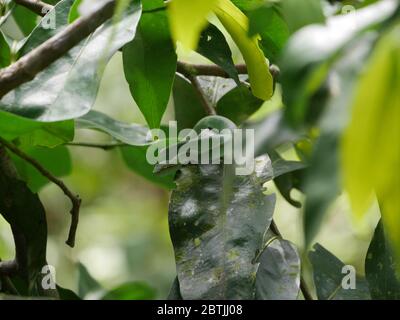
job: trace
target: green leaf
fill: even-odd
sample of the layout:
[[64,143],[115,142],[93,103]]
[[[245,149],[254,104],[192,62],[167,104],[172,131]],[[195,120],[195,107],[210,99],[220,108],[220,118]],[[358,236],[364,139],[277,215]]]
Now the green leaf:
[[394,258],[391,242],[389,242],[382,222],[379,222],[376,228],[366,256],[365,265],[366,278],[369,284],[372,298],[380,300],[396,300],[400,299],[400,283],[399,279],[396,275],[397,270],[399,269],[398,264]]
[[133,170],[136,173],[152,182],[157,184],[165,188],[170,189],[175,188],[174,179],[175,173],[174,171],[165,175],[161,176],[154,173],[154,166],[148,163],[146,156],[148,146],[138,146],[134,147],[127,146],[125,147],[119,147],[122,157],[129,169]]
[[90,294],[101,292],[104,290],[102,286],[92,277],[87,269],[82,263],[78,263],[78,295],[83,298],[86,298]]
[[250,22],[249,27],[249,35],[252,36],[259,34],[261,38],[260,44],[263,51],[266,56],[271,59],[276,60],[289,38],[290,34],[288,26],[282,15],[276,5],[267,4],[250,11],[247,13]]
[[[71,158],[68,149],[64,146],[58,146],[58,147],[51,149],[50,148],[38,147],[23,149],[24,152],[37,161],[54,176],[59,177],[66,176],[71,172],[72,168]],[[28,186],[33,192],[37,192],[50,181],[40,173],[32,166],[24,160],[14,155],[13,154],[12,158],[15,165],[22,180],[26,182]]]
[[0,111],[0,136],[8,140],[12,140],[18,137],[29,137],[33,145],[39,145],[52,147],[58,144],[72,140],[74,135],[74,125],[72,121],[66,121],[50,123],[43,123],[24,118],[7,112]]
[[5,67],[9,65],[11,60],[11,55],[9,46],[2,32],[0,30],[0,69]]
[[64,288],[58,285],[57,284],[57,289],[59,296],[60,299],[63,300],[81,300],[81,298],[73,291],[69,289]]
[[[152,14],[144,14],[141,19],[134,40],[124,46],[123,51],[124,73],[130,88],[131,93],[138,106],[142,112],[147,122],[151,128],[158,128],[168,103],[176,70],[176,64],[177,58],[171,38],[169,30],[168,20],[165,12],[160,11]],[[163,1],[159,0],[158,2],[162,7]]]
[[314,251],[309,252],[309,257],[313,267],[314,281],[316,287],[318,299],[323,300],[369,300],[371,299],[367,283],[364,278],[356,277],[356,289],[347,289],[347,290],[342,287],[342,281],[346,274],[347,273],[342,273],[344,265],[344,263],[319,244],[315,244]]
[[174,107],[175,113],[175,118],[177,122],[177,127],[178,131],[184,129],[188,129],[193,128],[198,121],[204,117],[207,116],[201,103],[198,95],[193,88],[190,82],[181,76],[177,74],[174,81],[173,92]]
[[203,29],[207,24],[207,15],[212,12],[219,0],[193,0],[189,1],[185,0],[173,0],[168,6],[168,15],[171,27],[172,34],[175,41],[179,41],[186,50],[195,50],[197,46],[200,34]]
[[296,248],[293,244],[286,240],[280,239],[275,239],[265,248],[259,259],[260,264],[256,276],[256,299],[261,300],[296,300],[300,289],[300,258]]
[[320,0],[307,0],[303,1],[293,0],[281,0],[281,7],[282,13],[288,25],[290,32],[293,33],[298,30],[307,25],[312,24],[321,24],[325,23],[325,17],[323,12],[322,3]]
[[215,25],[209,24],[207,28],[201,33],[200,38],[199,45],[197,51],[202,55],[221,67],[239,86],[240,83],[238,73],[232,58],[232,53],[228,44],[223,34]]
[[[395,26],[381,37],[357,85],[352,103],[352,111],[350,123],[344,132],[341,143],[341,162],[343,169],[343,179],[344,186],[349,195],[354,215],[358,218],[363,217],[366,211],[372,203],[374,191],[376,193],[382,208],[382,217],[388,236],[394,247],[396,258],[400,262],[400,205],[399,201],[400,185],[399,179],[400,155],[398,148],[393,145],[393,139],[400,136],[399,124],[400,114],[400,61],[400,25]],[[371,157],[373,154],[373,162],[369,161],[366,157]]]
[[46,260],[47,228],[46,217],[44,208],[38,196],[30,191],[24,182],[15,178],[10,168],[5,168],[3,163],[0,173],[0,213],[10,225],[13,231],[17,236],[18,245],[24,245],[25,249],[19,253],[19,271],[18,276],[22,286],[26,288],[26,293],[35,296],[45,294],[41,286],[41,270],[47,264]]
[[234,176],[234,167],[226,165],[191,165],[183,167],[176,181],[178,187],[172,194],[170,202],[169,215],[170,232],[174,248],[181,294],[184,299],[253,299],[255,294],[255,277],[257,266],[251,263],[262,247],[264,233],[271,223],[275,199],[274,195],[268,196],[264,195],[262,185],[271,173],[269,161],[258,162],[258,173],[250,176]]
[[250,89],[245,85],[240,85],[227,93],[218,101],[217,106],[217,110],[218,114],[232,120],[235,124],[240,125],[259,109],[262,105],[264,101],[256,97],[252,94]]
[[36,26],[38,18],[38,16],[30,10],[22,6],[18,5],[17,5],[13,8],[12,15],[12,16],[17,25],[24,36],[28,36]]
[[151,300],[155,299],[156,295],[156,291],[143,282],[130,282],[132,283],[127,283],[120,286],[107,292],[102,298],[102,300]]
[[114,23],[110,20],[100,27],[90,36],[36,76],[34,80],[24,84],[7,94],[0,102],[0,109],[25,117],[45,122],[57,121],[76,118],[87,113],[94,103],[105,64],[118,49],[133,39],[140,16],[140,4],[134,0],[124,14],[120,22]]
[[79,8],[83,0],[75,0],[72,6],[71,7],[68,17],[68,22],[71,23],[80,17]]
[[269,100],[273,94],[273,78],[269,70],[269,62],[265,57],[258,44],[258,37],[248,37],[248,18],[229,0],[219,0],[215,13],[238,47],[246,63],[250,82],[253,95],[263,100]]
[[83,116],[75,120],[77,129],[91,129],[100,131],[108,134],[117,140],[118,140],[129,145],[138,146],[142,146],[149,145],[152,141],[148,139],[151,138],[150,132],[148,128],[144,126],[136,124],[130,124],[118,121],[99,111],[91,110],[90,112]]

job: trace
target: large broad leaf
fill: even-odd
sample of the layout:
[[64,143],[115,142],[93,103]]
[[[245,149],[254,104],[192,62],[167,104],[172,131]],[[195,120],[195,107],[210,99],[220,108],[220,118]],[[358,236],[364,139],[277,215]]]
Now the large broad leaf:
[[[23,150],[24,152],[37,161],[53,175],[53,176],[60,177],[67,175],[71,172],[72,166],[70,155],[68,149],[64,146],[59,146],[53,149],[41,147],[32,147]],[[33,192],[37,192],[50,181],[40,173],[32,166],[24,160],[16,156],[13,156],[13,161],[21,178],[26,182],[28,186]]]
[[296,300],[300,289],[300,258],[296,248],[293,244],[286,240],[280,239],[276,239],[265,248],[259,259],[260,264],[256,276],[256,299],[263,300]]
[[239,84],[239,80],[238,73],[234,64],[232,57],[232,53],[228,44],[223,34],[215,25],[209,24],[207,28],[201,33],[200,38],[199,45],[197,51],[202,55],[221,67],[227,74]]
[[240,125],[246,120],[261,107],[264,101],[256,97],[252,94],[250,89],[245,85],[240,85],[230,91],[226,94],[218,101],[217,106],[217,110],[218,114],[232,120],[235,124]]
[[342,285],[343,278],[347,275],[343,271],[344,263],[319,244],[315,244],[314,251],[309,252],[309,257],[313,267],[314,281],[316,287],[318,299],[323,300],[361,300],[370,299],[370,295],[367,283],[364,278],[357,277],[355,282],[356,288],[354,289],[344,289]]
[[[400,135],[400,128],[399,124],[400,112],[400,26],[398,25],[383,36],[379,41],[357,85],[353,102],[351,120],[343,135],[341,149],[341,161],[343,168],[343,174],[344,186],[349,195],[355,217],[362,217],[371,204],[373,192],[378,196],[382,211],[383,222],[389,238],[392,242],[395,250],[396,257],[400,262],[400,200],[399,196],[400,192],[400,153],[398,148],[394,143]],[[373,155],[373,161],[369,161],[371,155]]]
[[[24,294],[37,296],[45,294],[42,289],[41,284],[41,270],[46,264],[47,226],[45,212],[44,208],[37,195],[32,193],[23,181],[19,180],[14,177],[13,170],[3,163],[0,172],[0,212],[11,227],[18,247],[17,253],[19,264],[18,281],[20,284]],[[20,250],[22,245],[24,248]]]
[[74,136],[74,124],[72,120],[50,123],[39,122],[21,117],[7,112],[0,111],[0,136],[8,140],[12,140],[19,137],[25,140],[25,143],[28,139],[31,145],[38,145],[52,147],[65,142],[72,140]]
[[188,129],[193,128],[198,121],[203,118],[207,115],[203,107],[198,95],[189,81],[179,75],[176,75],[173,88],[173,98],[174,102],[175,118],[177,122],[177,128],[179,131],[183,129]]
[[189,1],[185,0],[172,0],[168,7],[168,11],[172,33],[175,41],[179,41],[186,49],[196,49],[201,31],[207,25],[207,17],[210,12],[213,11],[218,0],[193,0]]
[[38,17],[35,13],[28,9],[22,6],[18,5],[16,5],[12,10],[12,16],[16,24],[19,28],[23,36],[28,36],[32,31],[35,27],[37,23]]
[[129,145],[138,146],[144,146],[150,143],[149,138],[151,138],[150,132],[148,128],[144,126],[136,124],[131,124],[118,121],[112,118],[105,114],[98,111],[93,110],[85,115],[75,120],[77,129],[89,129],[101,131],[108,134],[115,139],[125,143]]
[[0,109],[29,118],[46,122],[59,121],[78,117],[88,112],[94,103],[105,64],[118,49],[133,39],[140,16],[140,3],[135,0],[124,13],[122,19],[118,22],[114,23],[110,20],[62,57],[36,76],[34,80],[24,84],[7,94],[0,102]]
[[177,187],[171,197],[169,212],[170,233],[174,247],[181,294],[184,299],[253,299],[255,295],[255,273],[258,265],[251,263],[263,246],[263,235],[270,224],[275,203],[275,196],[264,196],[262,185],[272,173],[270,163],[266,159],[258,164],[258,174],[249,176],[234,176],[234,167],[230,165],[191,165],[183,167],[176,181]]
[[369,247],[365,263],[365,267],[366,277],[370,287],[371,295],[373,299],[391,300],[395,299],[396,300],[400,299],[400,283],[399,279],[396,275],[396,272],[399,268],[397,263],[394,258],[392,247],[384,230],[382,222],[379,222],[376,228],[373,238]]
[[273,78],[269,70],[269,62],[265,57],[258,44],[258,36],[248,37],[249,20],[230,0],[219,0],[215,13],[238,47],[241,52],[246,63],[252,91],[255,96],[263,100],[267,100],[271,98],[273,94]]
[[[353,14],[333,17],[328,19],[325,25],[311,25],[302,29],[291,38],[285,50],[279,65],[281,66],[281,82],[283,87],[284,99],[287,109],[286,113],[292,124],[299,125],[305,122],[310,113],[308,109],[314,97],[318,109],[318,105],[323,98],[329,95],[331,88],[322,86],[326,83],[330,65],[334,62],[336,57],[340,57],[339,53],[345,47],[351,43],[355,36],[366,30],[369,30],[390,16],[394,11],[396,7],[396,1],[387,0],[389,1],[381,1],[376,4],[358,10]],[[337,30],[347,30],[347,32],[337,32]]]
[[[141,19],[134,40],[124,46],[123,51],[124,72],[130,88],[131,93],[138,106],[142,112],[147,122],[151,128],[158,128],[168,103],[176,70],[176,64],[177,58],[170,34],[169,29],[168,20],[165,12],[162,11],[150,14],[144,14]],[[163,6],[163,0],[152,0],[153,3]]]

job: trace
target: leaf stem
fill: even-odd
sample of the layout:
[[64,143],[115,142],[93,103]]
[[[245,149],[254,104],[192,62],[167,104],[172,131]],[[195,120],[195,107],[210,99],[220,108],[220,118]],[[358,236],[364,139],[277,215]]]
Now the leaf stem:
[[71,222],[68,239],[67,238],[66,244],[73,248],[75,244],[75,238],[78,224],[79,220],[79,213],[81,202],[81,200],[78,195],[73,194],[63,182],[52,174],[47,170],[37,161],[28,155],[11,143],[7,141],[0,137],[0,143],[16,155],[30,164],[45,177],[52,182],[58,186],[70,200],[72,204],[71,215]]
[[79,142],[71,142],[64,144],[68,146],[82,147],[97,148],[102,149],[106,151],[119,147],[127,146],[127,144],[123,143],[113,143],[105,144],[99,143]]

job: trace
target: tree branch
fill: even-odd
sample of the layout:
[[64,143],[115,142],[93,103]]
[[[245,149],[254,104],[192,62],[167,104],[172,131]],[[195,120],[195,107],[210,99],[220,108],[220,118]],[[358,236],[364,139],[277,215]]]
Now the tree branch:
[[106,151],[113,149],[117,147],[127,146],[127,144],[123,143],[114,143],[104,144],[98,143],[80,142],[71,142],[64,144],[68,146],[83,147],[96,148],[105,150]]
[[43,2],[39,0],[13,0],[16,4],[20,5],[28,9],[41,16],[43,16],[53,9],[53,6],[49,4]]
[[[309,290],[303,276],[301,276],[300,279],[300,288],[302,292],[305,299],[306,300],[313,300],[313,298],[309,291]],[[271,231],[281,238],[282,238],[282,235],[276,224],[273,219],[270,227]]]
[[57,185],[64,193],[70,200],[72,204],[71,215],[71,223],[68,238],[66,242],[70,247],[74,247],[75,241],[76,232],[79,220],[79,213],[81,202],[79,196],[73,194],[64,183],[64,182],[54,176],[48,171],[38,162],[34,159],[19,149],[14,145],[10,143],[2,138],[0,138],[0,143],[12,152],[22,159],[29,163],[45,177],[50,181]]
[[33,79],[36,75],[62,56],[67,52],[92,33],[103,23],[112,17],[116,0],[109,0],[100,9],[87,16],[81,17],[51,38],[24,56],[16,62],[8,67],[0,71],[0,99],[6,94],[16,88],[20,85]]
[[[217,65],[211,64],[191,64],[179,61],[178,60],[177,67],[177,72],[185,76],[191,75],[196,76],[215,76],[225,78],[229,78],[229,76],[222,68]],[[239,74],[247,74],[247,66],[244,64],[239,64],[235,66]],[[270,71],[274,78],[278,77],[280,71],[278,67],[274,65],[270,65]]]

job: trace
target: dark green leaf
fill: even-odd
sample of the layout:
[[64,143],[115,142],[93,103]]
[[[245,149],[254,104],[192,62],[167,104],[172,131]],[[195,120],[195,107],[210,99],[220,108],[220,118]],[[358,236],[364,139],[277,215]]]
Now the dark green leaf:
[[154,289],[150,287],[146,284],[141,282],[130,282],[132,283],[127,283],[120,286],[107,292],[102,298],[102,300],[150,300],[155,299],[156,293]]
[[194,90],[192,84],[184,78],[179,75],[176,75],[173,88],[173,96],[174,102],[175,118],[177,122],[177,127],[178,131],[185,129],[193,128],[196,123],[201,119],[206,116],[207,116],[197,94]]
[[[131,93],[138,106],[142,112],[147,122],[151,128],[158,128],[168,103],[176,70],[176,64],[177,58],[169,30],[168,20],[165,12],[161,11],[155,13],[142,15],[134,40],[124,46],[123,51],[124,70],[126,79],[128,81]],[[163,6],[163,1],[159,0],[159,5]]]
[[10,225],[15,235],[19,246],[24,245],[25,249],[19,253],[19,280],[21,286],[26,288],[26,293],[35,296],[44,294],[41,284],[41,270],[47,264],[46,260],[47,228],[46,217],[44,208],[37,195],[31,192],[24,182],[15,178],[11,168],[5,168],[3,163],[0,173],[0,213]]
[[34,13],[28,9],[22,6],[18,5],[16,5],[13,9],[12,13],[12,17],[13,17],[17,25],[21,31],[23,35],[24,36],[28,36],[36,26],[38,20],[38,16]]
[[261,46],[266,56],[273,61],[275,61],[285,45],[290,35],[287,23],[283,18],[276,5],[269,4],[257,8],[248,12],[249,21],[249,35],[251,36],[259,34],[261,38]]
[[174,182],[175,170],[165,175],[161,176],[157,175],[153,172],[154,170],[154,166],[149,164],[146,158],[147,146],[137,146],[133,147],[127,146],[119,148],[121,152],[123,158],[128,168],[152,182],[169,189],[173,189],[175,186]]
[[262,247],[264,233],[271,223],[273,210],[275,203],[275,196],[264,196],[262,185],[271,173],[271,169],[267,161],[258,162],[258,173],[250,176],[235,176],[233,166],[223,165],[191,165],[183,167],[176,181],[177,187],[171,197],[169,212],[170,232],[175,251],[177,270],[181,294],[184,299],[253,299],[255,294],[255,275],[257,268],[252,262]]
[[323,300],[362,300],[371,299],[366,280],[364,278],[356,277],[356,289],[344,289],[342,285],[343,278],[347,275],[343,271],[344,263],[319,244],[315,244],[314,251],[309,252],[309,257],[313,267],[314,281],[316,287],[318,299]]
[[280,239],[275,239],[265,248],[259,259],[260,264],[256,276],[256,299],[261,300],[296,300],[300,289],[300,258],[296,248],[293,244],[286,240]]
[[240,125],[246,120],[262,106],[263,102],[262,100],[255,97],[253,95],[248,87],[244,85],[240,85],[230,91],[226,94],[218,101],[217,106],[217,110],[218,114],[227,118]]
[[369,247],[365,263],[365,268],[366,276],[370,289],[372,298],[382,300],[396,300],[400,299],[400,283],[399,279],[396,275],[396,270],[398,270],[391,245],[386,237],[382,222],[379,222],[376,228],[373,238]]
[[232,57],[232,53],[228,44],[224,36],[220,30],[216,26],[209,24],[207,28],[201,33],[198,47],[197,51],[202,55],[221,67],[231,78],[235,80],[237,84],[240,84],[238,73],[234,64]]
[[64,288],[58,285],[57,284],[57,289],[59,296],[60,299],[63,300],[81,300],[81,299],[76,293],[69,289]]
[[24,84],[7,94],[0,102],[0,109],[32,119],[47,122],[76,118],[88,112],[94,103],[105,64],[115,52],[134,37],[136,26],[140,17],[140,4],[135,0],[124,13],[122,18],[117,24],[110,20],[97,30],[90,36],[40,73],[31,81]]

